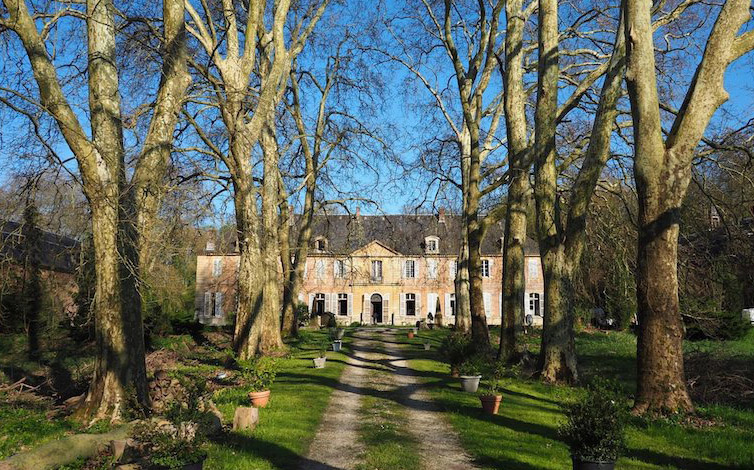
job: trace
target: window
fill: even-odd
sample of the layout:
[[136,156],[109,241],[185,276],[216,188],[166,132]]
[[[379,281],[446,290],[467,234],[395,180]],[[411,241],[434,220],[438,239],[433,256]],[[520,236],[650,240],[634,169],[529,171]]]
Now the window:
[[425,237],[425,253],[437,253],[439,249],[439,238],[435,236]]
[[539,259],[528,259],[527,262],[528,273],[528,277],[531,279],[537,279],[539,276]]
[[429,279],[437,279],[438,275],[438,261],[435,259],[428,259],[427,262],[427,275]]
[[372,268],[371,273],[372,280],[382,280],[382,261],[380,260],[374,260],[376,261],[372,261],[371,268]]
[[406,294],[406,316],[416,316],[416,295],[412,293],[408,293],[410,294]]
[[529,293],[529,310],[532,314],[536,315],[541,316],[540,307],[540,293]]
[[455,316],[456,314],[456,305],[455,294],[450,294],[450,307],[449,311],[451,316]]
[[405,261],[404,272],[404,277],[407,278],[415,278],[416,276],[416,264],[415,260],[407,260]]
[[312,309],[312,313],[317,314],[321,314],[325,313],[325,293],[317,293],[314,297],[314,304]]
[[488,259],[484,259],[483,261],[482,259],[482,277],[489,278],[490,276],[490,262]]
[[334,263],[334,274],[335,278],[341,278],[341,279],[346,277],[346,265],[345,260],[335,260]]
[[326,247],[326,239],[322,238],[319,238],[315,240],[315,250],[318,251],[325,251]]
[[324,260],[316,260],[315,264],[316,274],[317,279],[322,279],[324,278],[325,268],[325,264]]
[[214,277],[218,277],[222,275],[222,258],[215,258],[213,261],[213,275]]
[[223,317],[223,296],[222,292],[205,292],[204,317]]
[[348,315],[348,294],[344,293],[339,293],[338,296],[338,314],[342,316]]

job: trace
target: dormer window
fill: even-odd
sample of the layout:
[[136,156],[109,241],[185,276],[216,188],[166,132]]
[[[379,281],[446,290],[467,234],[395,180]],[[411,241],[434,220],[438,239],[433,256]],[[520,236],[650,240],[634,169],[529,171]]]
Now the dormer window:
[[327,240],[324,238],[320,237],[320,238],[315,239],[314,244],[315,251],[322,252],[326,250],[327,246]]
[[439,249],[439,238],[435,236],[425,237],[425,249],[426,253],[438,253]]

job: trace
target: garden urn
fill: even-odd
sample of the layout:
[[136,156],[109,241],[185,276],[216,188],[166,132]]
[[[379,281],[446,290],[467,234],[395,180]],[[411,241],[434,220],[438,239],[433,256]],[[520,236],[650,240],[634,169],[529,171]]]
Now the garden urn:
[[463,389],[467,392],[472,393],[476,393],[478,389],[481,377],[481,375],[467,376],[461,375],[460,378]]

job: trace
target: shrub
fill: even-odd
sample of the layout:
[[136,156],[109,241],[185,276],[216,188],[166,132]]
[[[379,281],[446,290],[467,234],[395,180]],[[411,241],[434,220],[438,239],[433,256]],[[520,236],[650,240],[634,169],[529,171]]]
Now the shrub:
[[206,453],[201,447],[201,441],[197,433],[198,424],[184,421],[177,426],[173,425],[160,425],[152,421],[144,421],[135,425],[130,435],[140,444],[140,452],[147,461],[158,468],[174,470],[181,469],[186,465],[203,461],[206,457]]
[[274,359],[267,357],[261,357],[253,359],[238,362],[241,369],[241,375],[244,382],[251,387],[251,392],[259,392],[269,390],[276,377],[277,369],[277,363]]
[[596,381],[588,386],[585,394],[575,402],[563,405],[566,421],[558,430],[560,436],[568,444],[572,456],[578,460],[596,462],[611,462],[617,460],[625,446],[624,431],[627,419],[627,408],[617,385],[606,381]]
[[472,352],[472,344],[469,336],[463,333],[457,332],[453,332],[442,341],[440,348],[440,352],[445,362],[449,364],[451,368],[460,366],[467,357],[471,356]]
[[706,302],[699,302],[691,300],[685,300],[682,305],[683,318],[686,329],[686,338],[690,340],[702,340],[706,339],[717,340],[730,340],[743,338],[750,327],[749,323],[743,319],[740,312],[731,312],[722,310],[715,305],[714,301]]
[[483,371],[485,364],[484,358],[479,355],[472,355],[465,359],[459,366],[459,373],[463,376],[474,376],[481,375]]

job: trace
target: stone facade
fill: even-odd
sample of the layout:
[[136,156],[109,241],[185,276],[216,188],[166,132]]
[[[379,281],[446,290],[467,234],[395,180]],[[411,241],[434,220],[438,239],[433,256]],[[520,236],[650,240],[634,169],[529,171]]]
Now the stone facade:
[[[362,324],[411,325],[430,316],[435,322],[439,313],[445,324],[453,324],[455,305],[454,283],[457,255],[459,249],[462,220],[457,216],[447,216],[441,211],[438,215],[396,216],[319,216],[314,224],[313,241],[306,263],[299,301],[305,303],[311,312],[333,312],[339,324]],[[197,318],[204,323],[221,324],[235,308],[235,278],[238,265],[238,254],[222,255],[208,254],[197,258],[197,293],[196,298]],[[483,295],[488,324],[501,324],[502,284],[502,224],[490,227],[482,247],[483,265]],[[533,240],[526,240],[526,310],[534,324],[542,324],[543,302],[543,278],[538,250]],[[218,310],[217,296],[221,298]]]

